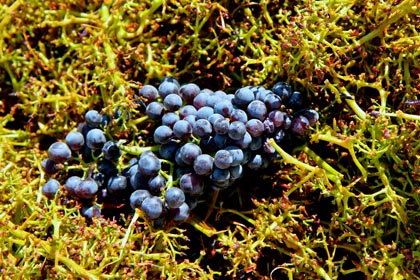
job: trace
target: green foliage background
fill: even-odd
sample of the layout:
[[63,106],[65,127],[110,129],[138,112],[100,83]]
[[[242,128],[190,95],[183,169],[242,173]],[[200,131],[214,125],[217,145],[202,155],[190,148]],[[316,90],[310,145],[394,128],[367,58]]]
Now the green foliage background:
[[[345,1],[163,1],[47,1],[0,1],[0,271],[3,279],[109,279],[119,278],[208,279],[238,278],[279,279],[344,279],[350,277],[373,279],[420,279],[420,126],[419,105],[409,105],[420,97],[420,6],[417,0]],[[122,135],[147,134],[148,129],[133,103],[134,94],[143,83],[158,83],[165,75],[174,75],[181,83],[194,82],[203,87],[231,91],[243,85],[262,85],[269,88],[277,81],[284,80],[306,93],[312,106],[320,112],[321,121],[312,132],[309,145],[288,153],[275,146],[284,159],[274,163],[266,198],[238,193],[232,195],[237,199],[246,199],[250,208],[216,204],[215,213],[205,224],[198,213],[189,223],[162,230],[153,229],[149,223],[140,218],[130,225],[131,217],[124,217],[122,223],[101,219],[88,223],[62,194],[51,202],[42,197],[40,188],[47,178],[39,165],[46,155],[45,139],[61,139],[81,121],[85,112],[92,107],[111,114],[118,108],[125,108],[138,119],[124,123],[121,131],[110,131]],[[151,144],[141,141],[135,145],[143,147]]]

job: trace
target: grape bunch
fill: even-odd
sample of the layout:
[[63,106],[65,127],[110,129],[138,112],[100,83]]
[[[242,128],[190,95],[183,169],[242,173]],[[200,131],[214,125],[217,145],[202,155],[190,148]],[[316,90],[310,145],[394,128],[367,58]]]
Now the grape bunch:
[[[272,138],[279,146],[288,141],[304,140],[319,118],[317,110],[304,108],[305,102],[303,94],[298,91],[293,91],[290,85],[284,82],[276,83],[271,90],[258,86],[247,86],[239,89],[232,95],[220,90],[201,89],[194,83],[185,84],[181,86],[177,80],[171,77],[166,77],[157,88],[152,85],[144,85],[139,91],[135,101],[144,111],[148,118],[152,128],[149,145],[157,148],[152,150],[145,147],[137,157],[120,141],[114,141],[106,130],[112,122],[112,118],[95,110],[88,111],[85,115],[85,122],[78,125],[78,131],[68,132],[64,142],[53,143],[48,150],[48,158],[42,161],[42,169],[52,176],[43,187],[42,192],[48,198],[53,198],[60,188],[59,176],[53,178],[56,173],[64,173],[65,180],[64,187],[67,193],[83,203],[82,214],[89,218],[98,217],[106,205],[128,205],[131,210],[140,209],[146,218],[153,220],[170,220],[176,222],[182,222],[187,220],[191,211],[197,204],[198,197],[209,192],[222,190],[234,184],[248,170],[252,171],[267,168],[272,160],[278,157],[274,149],[266,140]],[[71,175],[69,166],[74,161],[86,167],[81,174]],[[118,118],[121,112],[117,111],[114,118]],[[131,117],[128,113],[127,120]]]

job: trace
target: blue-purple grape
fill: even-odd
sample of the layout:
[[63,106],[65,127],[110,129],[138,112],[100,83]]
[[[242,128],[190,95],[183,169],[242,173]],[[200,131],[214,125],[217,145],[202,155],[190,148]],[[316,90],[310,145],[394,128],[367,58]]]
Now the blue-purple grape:
[[177,94],[171,93],[164,98],[163,102],[164,108],[168,111],[175,111],[179,109],[182,105],[183,102],[181,97]]
[[121,155],[122,153],[119,147],[118,146],[117,142],[113,141],[108,141],[103,145],[102,150],[102,152],[104,156],[105,159],[112,161],[117,161]]
[[152,153],[144,153],[146,154],[142,154],[138,162],[138,171],[144,176],[149,177],[156,176],[159,172],[161,168],[161,162],[159,158],[155,155]]
[[71,150],[76,152],[80,150],[83,146],[85,142],[85,141],[84,137],[82,133],[73,131],[73,132],[68,133],[65,139],[66,144],[68,145]]
[[167,208],[174,209],[180,207],[185,201],[185,195],[184,193],[180,188],[176,187],[169,187],[165,192],[164,196],[166,205],[169,207]]
[[169,143],[174,136],[174,134],[172,130],[169,126],[163,125],[160,126],[155,129],[153,137],[155,143],[160,144],[164,144]]
[[68,161],[71,157],[71,151],[69,147],[65,143],[61,142],[55,142],[49,147],[48,151],[48,155],[49,159],[56,163],[63,163]]
[[163,99],[170,94],[179,94],[179,90],[180,90],[178,81],[175,83],[171,81],[164,81],[159,85],[158,90],[159,94],[162,98]]
[[83,180],[78,176],[72,176],[68,178],[65,183],[65,188],[68,193],[72,195],[74,195],[76,191],[76,189],[81,182]]
[[165,125],[171,128],[172,128],[175,123],[180,119],[179,115],[173,112],[166,112],[162,117],[161,122],[162,120],[162,125]]
[[163,205],[162,201],[159,197],[153,196],[152,197],[148,197],[144,199],[140,206],[142,211],[146,217],[152,220],[159,218],[163,211]]
[[195,97],[199,94],[200,90],[200,88],[194,83],[190,83],[188,84],[182,85],[180,89],[180,94],[187,104],[192,104]]
[[106,142],[106,139],[103,131],[99,129],[96,128],[91,130],[87,133],[86,140],[86,146],[92,150],[98,150],[102,149],[102,148]]
[[108,180],[108,182],[107,189],[110,194],[112,194],[125,190],[127,187],[127,179],[125,176],[117,175],[112,177]]
[[208,154],[201,154],[194,160],[193,167],[196,174],[201,175],[208,176],[212,173],[214,161],[214,158]]
[[191,173],[186,173],[182,175],[180,179],[179,186],[184,193],[191,195],[200,195],[203,193],[204,189],[204,185],[203,178],[198,175],[194,173],[190,172]]
[[176,211],[176,212],[173,218],[174,221],[177,222],[184,222],[189,218],[190,212],[190,208],[188,204],[184,202],[181,206],[174,210]]
[[189,143],[184,144],[180,149],[180,153],[182,161],[186,164],[188,165],[192,165],[197,157],[202,154],[201,148],[197,145],[189,142]]
[[146,108],[146,113],[149,118],[153,120],[160,120],[162,117],[164,113],[164,107],[162,103],[155,101],[150,103],[149,103]]
[[247,112],[251,118],[254,118],[259,120],[263,122],[267,115],[267,108],[263,102],[259,100],[255,100],[248,104],[247,108]]
[[220,150],[218,151],[217,151],[214,157],[214,164],[217,168],[224,169],[230,168],[233,162],[233,157],[231,153],[229,151],[225,150]]
[[46,172],[48,174],[53,174],[58,172],[60,168],[58,164],[50,159],[48,158],[46,159],[45,159],[41,162],[41,166],[45,173]]
[[187,139],[191,136],[192,132],[192,126],[188,121],[184,120],[180,120],[176,122],[173,127],[173,131],[175,136],[180,139]]
[[245,108],[248,104],[254,100],[255,100],[255,96],[253,92],[248,88],[244,87],[246,88],[242,88],[238,89],[235,93],[235,96],[233,100],[235,105]]
[[205,138],[210,137],[213,131],[213,128],[211,124],[208,120],[204,119],[197,119],[193,126],[193,135],[199,138]]
[[147,198],[153,197],[152,196],[148,190],[137,190],[133,192],[132,193],[130,196],[130,205],[133,210],[137,209],[141,209],[142,202]]
[[264,132],[264,126],[263,122],[257,119],[250,119],[246,124],[246,129],[249,134],[253,137],[257,137],[262,135]]
[[144,85],[139,91],[139,95],[147,100],[148,104],[150,102],[156,101],[158,96],[158,91],[154,86],[150,85]]
[[242,139],[247,131],[246,132],[246,127],[244,123],[239,121],[235,121],[231,123],[230,122],[228,133],[229,137],[234,140],[238,140]]
[[54,198],[54,197],[58,191],[60,186],[60,183],[56,180],[51,178],[43,185],[42,190],[43,195],[50,199]]
[[230,122],[226,119],[222,118],[224,119],[218,119],[214,122],[213,126],[215,133],[222,135],[224,135],[228,133],[229,132]]
[[102,123],[103,117],[98,111],[94,110],[90,110],[85,114],[85,118],[87,125],[91,128],[98,128]]
[[95,180],[91,179],[93,178],[88,178],[86,179],[81,181],[79,185],[76,187],[75,192],[76,196],[77,196],[82,199],[91,199],[95,196],[98,191],[98,185]]
[[220,114],[225,117],[229,117],[231,114],[234,108],[232,104],[229,100],[222,100],[214,105],[214,113],[216,113]]

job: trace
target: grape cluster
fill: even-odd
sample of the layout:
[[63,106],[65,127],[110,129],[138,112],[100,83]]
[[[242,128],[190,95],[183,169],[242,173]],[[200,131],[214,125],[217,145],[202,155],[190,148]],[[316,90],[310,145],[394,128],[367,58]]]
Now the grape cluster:
[[[85,123],[80,124],[77,131],[68,133],[64,142],[53,143],[48,150],[48,158],[42,162],[42,169],[49,174],[55,174],[73,158],[81,158],[84,163],[96,163],[81,175],[68,176],[64,184],[67,193],[80,200],[83,206],[82,214],[89,218],[101,215],[101,209],[97,203],[104,205],[108,203],[130,205],[132,209],[141,209],[144,216],[152,220],[163,219],[182,222],[188,219],[190,211],[196,206],[197,198],[209,190],[220,190],[229,187],[242,177],[244,170],[257,170],[266,168],[272,159],[278,156],[272,146],[267,143],[267,139],[272,138],[280,145],[288,138],[303,139],[308,135],[310,127],[316,123],[319,117],[316,110],[304,108],[304,99],[302,93],[292,90],[290,85],[284,82],[279,82],[270,90],[260,86],[249,86],[238,89],[233,95],[220,90],[201,89],[194,83],[180,85],[176,79],[167,76],[157,88],[152,85],[144,85],[138,92],[137,100],[152,124],[152,141],[158,145],[158,151],[145,150],[139,157],[125,158],[127,154],[122,152],[120,143],[108,138],[103,129],[110,123],[110,117],[92,109],[85,114]],[[51,178],[42,188],[43,194],[52,199],[61,185],[56,179]],[[163,164],[171,166],[170,175]],[[130,161],[123,169],[123,161]]]

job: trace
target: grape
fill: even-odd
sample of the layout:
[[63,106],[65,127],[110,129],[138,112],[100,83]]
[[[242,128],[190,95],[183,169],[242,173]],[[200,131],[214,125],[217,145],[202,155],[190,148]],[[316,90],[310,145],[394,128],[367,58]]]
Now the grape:
[[126,177],[119,175],[117,175],[112,177],[108,180],[108,184],[107,189],[110,194],[125,190],[127,186],[127,181]]
[[246,123],[248,121],[248,117],[245,111],[241,109],[234,109],[231,114],[230,117],[230,121],[240,121],[244,123]]
[[152,219],[152,220],[156,219],[162,214],[163,208],[162,200],[158,197],[154,196],[150,197],[145,198],[141,204],[141,209],[147,218]]
[[180,207],[185,201],[185,195],[183,191],[179,188],[175,187],[171,187],[167,189],[164,195],[165,201],[168,207],[168,208],[172,209]]
[[108,177],[110,177],[116,175],[118,172],[116,165],[111,161],[106,159],[101,161],[97,164],[97,168],[100,173],[102,173]]
[[160,120],[164,113],[164,107],[162,103],[154,101],[147,105],[146,109],[146,113],[149,118],[153,120]]
[[216,167],[215,167],[210,177],[210,178],[214,184],[220,188],[224,188],[229,186],[230,182],[229,183],[230,178],[230,174],[229,169],[220,169]]
[[263,140],[261,136],[257,137],[254,137],[252,140],[251,144],[249,145],[249,149],[253,151],[255,151],[259,149],[263,146]]
[[176,209],[176,213],[173,219],[176,222],[183,222],[187,220],[189,216],[190,212],[190,208],[188,204],[184,202],[185,203],[182,203],[180,207]]
[[139,91],[139,95],[147,100],[147,102],[151,102],[156,101],[156,100],[158,96],[158,91],[154,86],[150,85],[144,85]]
[[263,157],[259,154],[256,154],[248,161],[247,165],[249,168],[253,170],[257,170],[263,167],[264,163]]
[[203,175],[207,176],[211,174],[213,168],[214,158],[207,154],[201,154],[203,155],[199,155],[194,161],[193,166],[195,172],[199,175]]
[[171,128],[172,128],[176,121],[178,121],[180,119],[178,115],[176,113],[172,112],[166,112],[162,117],[162,125],[165,125]]
[[104,174],[99,172],[96,172],[92,174],[91,177],[98,185],[99,188],[103,186],[103,185],[106,180],[105,176]]
[[225,117],[229,117],[234,109],[232,104],[230,101],[226,100],[222,100],[214,105],[214,113],[216,113],[220,114]]
[[262,88],[264,87],[258,87],[260,88],[256,91],[255,96],[256,94],[256,99],[264,102],[264,101],[267,97],[268,96],[271,94],[273,94],[273,92],[269,90]]
[[137,189],[143,189],[147,187],[147,179],[148,177],[142,175],[140,172],[136,171],[130,175],[129,181],[132,188]]
[[49,159],[56,163],[63,163],[67,161],[71,158],[71,151],[69,147],[65,143],[61,142],[55,142],[49,147],[48,151],[48,155]]
[[158,193],[162,191],[165,188],[166,182],[165,178],[162,175],[158,174],[158,175],[149,179],[148,184],[149,190],[154,193]]
[[180,92],[181,96],[182,96],[186,103],[191,104],[196,96],[199,94],[200,90],[200,89],[197,85],[193,83],[189,83],[182,86],[181,85]]
[[[213,136],[209,136],[211,137],[201,139],[200,142],[200,147],[201,147],[203,152],[208,153],[213,153],[217,151],[219,149],[217,145],[216,144],[215,140]],[[227,138],[226,136],[225,139]]]
[[170,94],[179,94],[179,84],[178,82],[174,83],[175,82],[166,80],[161,83],[158,88],[159,95],[164,99]]
[[263,123],[264,127],[264,131],[269,134],[270,134],[274,133],[275,129],[276,129],[273,121],[268,118],[266,118]]
[[263,100],[263,101],[265,105],[269,111],[275,110],[280,108],[281,104],[281,98],[277,95],[272,93],[268,93],[270,94],[267,94]]
[[161,163],[159,159],[152,153],[144,153],[146,154],[142,154],[139,160],[138,165],[138,171],[143,175],[147,177],[151,177],[157,175],[161,168]]
[[195,124],[197,117],[194,115],[189,115],[187,116],[186,116],[183,120],[187,121],[191,126],[191,127]]
[[218,148],[224,148],[228,142],[229,141],[229,137],[226,135],[215,134],[213,139],[215,144]]
[[185,143],[180,149],[180,155],[183,162],[188,165],[192,165],[197,157],[202,154],[201,148],[197,145],[193,143]]
[[217,104],[223,100],[220,96],[213,94],[209,94],[211,95],[207,98],[206,102],[206,106],[213,108],[214,108],[216,104]]
[[152,196],[149,191],[145,190],[137,190],[133,192],[130,197],[130,205],[133,210],[137,209],[136,208],[140,209],[143,202],[146,198],[148,198],[152,197]]
[[93,198],[98,191],[98,185],[92,178],[88,178],[86,179],[81,181],[79,185],[77,186],[75,190],[75,194],[80,198],[85,199],[89,199]]
[[182,101],[181,97],[177,94],[171,93],[164,98],[163,103],[165,109],[169,111],[175,111],[179,109],[182,105]]
[[214,165],[218,168],[222,169],[226,169],[230,167],[233,162],[233,157],[231,153],[229,151],[225,150],[220,150],[218,151],[217,151],[214,157]]
[[293,133],[299,136],[304,136],[308,134],[309,132],[309,126],[310,124],[307,118],[303,116],[299,116],[297,117],[292,119],[291,129],[292,133]]
[[104,145],[106,141],[106,139],[103,131],[99,129],[96,128],[91,130],[87,133],[86,140],[86,146],[92,150],[100,150]]
[[274,139],[277,144],[281,144],[280,143],[285,137],[285,133],[283,129],[279,129],[275,132],[274,137]]
[[302,113],[302,117],[303,116],[308,119],[309,123],[310,126],[314,126],[319,120],[319,115],[317,111],[313,109],[307,109]]
[[264,130],[264,123],[257,119],[250,119],[246,124],[246,129],[249,134],[253,137],[257,137],[263,134]]
[[198,110],[196,115],[197,119],[208,119],[213,113],[214,115],[214,109],[212,107],[206,106],[204,106],[199,109]]
[[91,128],[98,128],[102,123],[102,115],[97,112],[99,111],[94,110],[90,110],[85,114],[85,118],[87,125]]
[[105,159],[109,160],[114,161],[118,160],[121,155],[121,151],[117,144],[117,142],[113,141],[107,141],[102,148],[102,152],[105,158]]
[[160,145],[159,149],[159,153],[161,157],[161,158],[172,161],[175,159],[175,154],[179,147],[179,143],[177,141],[173,140],[172,140],[167,143],[163,144]]
[[274,127],[278,128],[279,127],[283,125],[285,116],[283,112],[276,110],[272,111],[268,114],[268,119],[272,121],[274,125]]
[[155,131],[154,132],[154,142],[158,144],[165,144],[170,142],[174,134],[171,128],[165,125],[160,125],[162,126],[157,127]]
[[224,117],[222,115],[215,113],[211,115],[207,118],[207,119],[213,126],[215,122],[220,119],[224,119]]
[[253,100],[247,107],[247,111],[250,117],[253,118],[260,119],[258,120],[262,121],[266,118],[267,114],[267,108],[263,102],[259,100]]
[[286,100],[291,94],[291,92],[292,90],[290,85],[284,82],[279,82],[274,85],[272,90],[274,94],[278,95],[282,100]]
[[59,165],[55,162],[48,158],[46,159],[45,159],[41,162],[41,166],[44,171],[48,174],[53,174],[59,171]]
[[302,93],[298,91],[294,91],[289,98],[287,102],[287,107],[291,109],[297,109],[302,107],[303,105],[303,95]]
[[200,195],[203,193],[204,189],[204,183],[202,177],[194,173],[190,172],[191,173],[186,173],[181,176],[180,180],[179,185],[182,191],[187,194],[194,195]]
[[79,132],[71,132],[66,136],[65,141],[67,145],[68,145],[71,150],[76,152],[80,150],[83,146],[85,142],[83,134]]
[[252,142],[252,136],[247,132],[246,132],[243,138],[235,141],[234,142],[233,144],[237,146],[242,149],[245,149],[249,147],[249,146]]
[[242,175],[243,173],[243,169],[242,165],[237,165],[229,168],[230,178],[230,180],[235,180],[239,179]]
[[213,129],[211,124],[208,120],[204,119],[199,119],[194,123],[193,128],[193,135],[200,138],[206,138],[210,136],[211,136]]
[[94,205],[93,206],[87,207],[83,207],[81,211],[81,214],[88,219],[93,219],[94,217],[99,218],[101,214],[101,210],[98,206]]
[[176,122],[173,127],[173,131],[175,136],[180,139],[188,139],[190,136],[192,132],[192,127],[190,123],[185,120],[180,120]]
[[224,119],[219,119],[215,121],[213,125],[214,129],[217,134],[223,135],[227,134],[229,130],[230,124],[228,120],[223,118]]
[[54,197],[58,191],[60,186],[60,183],[56,180],[51,178],[43,185],[42,190],[43,195],[50,199],[54,198]]
[[210,95],[209,91],[203,90],[194,98],[193,103],[194,107],[197,109],[199,109],[205,106],[206,106],[208,98],[210,97]]
[[162,79],[161,83],[166,82],[175,83],[173,84],[177,85],[178,89],[180,86],[180,84],[176,78],[172,76],[166,76]]
[[235,93],[235,96],[233,100],[235,105],[239,106],[240,107],[246,107],[249,103],[255,99],[255,95],[254,94],[250,89],[245,87],[246,88],[242,88],[238,89]]
[[182,107],[181,107],[179,111],[179,115],[181,119],[183,119],[188,116],[191,115],[192,115],[196,116],[197,112],[197,110],[194,106],[190,105],[186,105]]
[[72,176],[68,178],[65,183],[65,188],[69,194],[70,194],[74,195],[77,187],[80,183],[83,180],[78,176]]
[[246,127],[244,123],[239,121],[233,121],[229,126],[228,134],[230,138],[234,140],[238,140],[242,139],[247,131],[246,132]]
[[244,154],[242,149],[236,146],[229,146],[225,149],[232,155],[233,161],[230,166],[236,166],[242,164],[244,160]]

